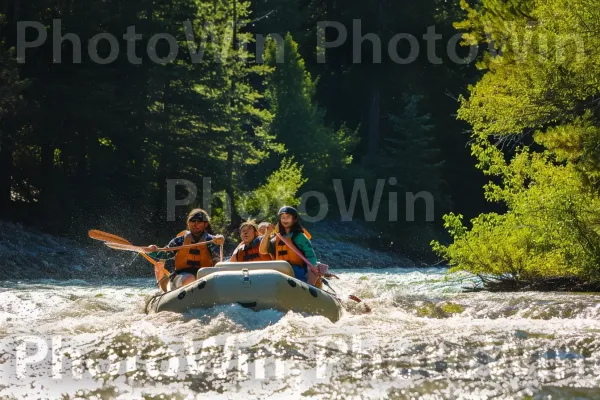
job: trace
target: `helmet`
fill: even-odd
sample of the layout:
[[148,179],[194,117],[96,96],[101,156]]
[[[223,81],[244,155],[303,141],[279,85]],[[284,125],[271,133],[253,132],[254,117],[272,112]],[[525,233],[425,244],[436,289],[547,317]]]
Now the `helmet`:
[[279,210],[278,215],[279,216],[284,213],[290,214],[297,218],[298,217],[298,213],[296,209],[290,206],[284,206]]

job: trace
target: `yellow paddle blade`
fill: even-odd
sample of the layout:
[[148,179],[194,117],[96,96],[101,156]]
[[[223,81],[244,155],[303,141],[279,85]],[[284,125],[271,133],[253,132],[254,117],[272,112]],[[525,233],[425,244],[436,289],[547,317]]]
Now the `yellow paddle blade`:
[[131,243],[122,237],[98,230],[90,230],[88,233],[90,238],[107,242],[110,242],[122,244],[131,245]]
[[113,249],[127,251],[139,253],[143,253],[143,247],[125,244],[109,242],[105,242],[105,245]]
[[[123,238],[116,235],[101,231],[97,230],[90,230],[88,233],[90,238],[119,245],[126,245],[133,246],[130,242]],[[149,262],[154,265],[158,264],[156,261],[146,254],[142,252],[139,253]],[[120,248],[121,251],[125,249]],[[134,250],[138,253],[140,251]],[[134,251],[133,249],[128,251]]]

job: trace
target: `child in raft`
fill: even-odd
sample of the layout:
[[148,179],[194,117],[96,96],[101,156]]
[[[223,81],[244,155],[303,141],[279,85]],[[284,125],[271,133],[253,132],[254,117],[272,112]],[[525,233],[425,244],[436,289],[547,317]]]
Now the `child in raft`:
[[[269,254],[260,254],[259,249],[260,243],[262,239],[262,235],[260,235],[259,230],[254,220],[250,220],[241,224],[239,230],[242,241],[235,250],[229,261],[234,262],[248,262],[269,261],[273,259]],[[262,226],[266,229],[266,226]]]

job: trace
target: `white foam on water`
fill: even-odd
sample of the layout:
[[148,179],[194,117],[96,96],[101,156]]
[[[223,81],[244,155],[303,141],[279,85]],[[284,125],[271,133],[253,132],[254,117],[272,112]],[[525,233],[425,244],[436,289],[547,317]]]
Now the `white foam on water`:
[[[559,398],[594,396],[594,389],[600,386],[600,307],[596,295],[555,293],[463,293],[461,289],[474,281],[469,275],[446,275],[444,268],[421,269],[355,270],[339,273],[341,280],[330,280],[347,309],[336,324],[321,316],[309,316],[272,310],[256,312],[237,305],[221,306],[208,310],[194,310],[184,314],[164,313],[146,315],[143,310],[146,298],[156,291],[151,279],[118,279],[103,282],[65,281],[4,282],[0,284],[0,397],[29,398],[138,398],[171,398],[178,393],[183,398],[403,398],[443,399],[548,397]],[[357,295],[373,309],[371,313],[346,297],[351,294]],[[48,354],[36,358],[39,343],[48,347]]]

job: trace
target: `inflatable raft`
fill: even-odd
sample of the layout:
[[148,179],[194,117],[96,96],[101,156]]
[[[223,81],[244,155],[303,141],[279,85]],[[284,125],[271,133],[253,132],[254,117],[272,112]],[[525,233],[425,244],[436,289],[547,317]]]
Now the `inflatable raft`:
[[237,303],[244,307],[256,310],[274,309],[282,311],[291,311],[316,315],[322,315],[335,322],[340,318],[341,310],[341,304],[337,298],[326,292],[295,279],[292,267],[286,261],[265,261],[248,263],[228,262],[219,263],[216,267],[204,268],[198,271],[197,280],[189,285],[155,297],[150,300],[147,310],[157,312],[165,311],[182,312],[197,308],[210,308],[218,305],[233,304]]

